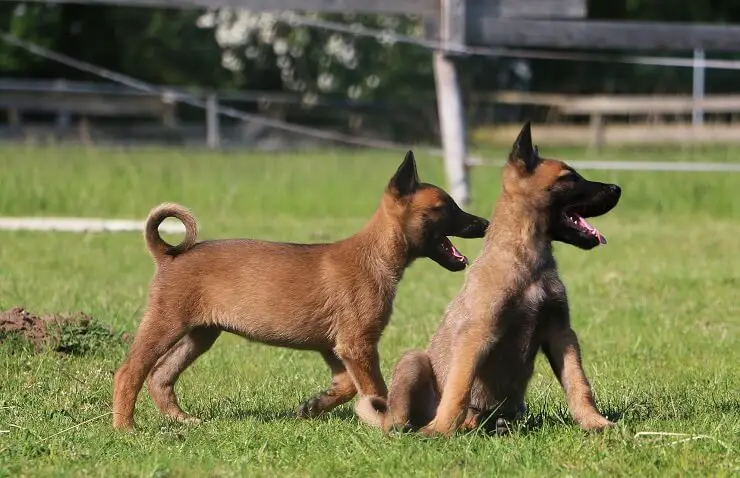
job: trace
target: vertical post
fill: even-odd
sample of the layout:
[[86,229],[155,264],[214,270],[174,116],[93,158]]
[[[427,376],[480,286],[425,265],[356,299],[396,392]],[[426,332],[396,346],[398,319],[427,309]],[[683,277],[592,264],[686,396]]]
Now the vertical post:
[[705,89],[705,51],[700,49],[694,49],[693,74],[693,100],[695,105],[692,111],[692,124],[695,128],[703,125],[704,117],[704,112],[702,108],[696,105],[696,104],[704,99]]
[[211,149],[215,149],[219,147],[220,143],[219,123],[218,100],[216,93],[210,93],[207,98],[206,105],[206,137],[207,147]]
[[[65,130],[70,127],[71,121],[71,116],[68,110],[64,109],[57,110],[56,123],[56,127],[59,132]],[[66,96],[67,82],[63,79],[56,79],[53,84],[53,90],[58,93],[54,94],[58,98],[63,98]]]
[[443,50],[436,50],[433,55],[433,63],[438,110],[444,155],[445,169],[450,193],[454,200],[465,207],[470,201],[468,173],[466,164],[467,154],[464,111],[455,64],[449,56],[450,51],[463,45],[465,40],[465,0],[441,0],[440,36],[444,45]]
[[17,127],[21,126],[22,120],[21,112],[16,108],[8,108],[8,122],[11,127]]
[[162,105],[163,105],[161,118],[164,126],[168,128],[175,128],[177,125],[177,114],[176,110],[177,106],[177,98],[172,92],[166,91],[161,96]]
[[589,147],[591,150],[598,151],[603,147],[604,141],[604,119],[602,113],[592,113],[590,118],[589,143]]
[[79,120],[78,126],[78,130],[79,136],[81,143],[86,146],[90,146],[92,144],[92,140],[90,130],[90,124],[89,119],[85,116],[81,116]]

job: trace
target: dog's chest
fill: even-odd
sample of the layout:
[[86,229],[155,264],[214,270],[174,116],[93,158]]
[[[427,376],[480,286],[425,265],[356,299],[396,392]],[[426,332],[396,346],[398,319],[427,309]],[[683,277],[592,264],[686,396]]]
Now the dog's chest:
[[553,278],[548,275],[543,275],[522,288],[518,295],[512,299],[504,314],[498,338],[483,363],[480,378],[492,395],[497,397],[521,394],[525,388],[533,371],[534,359],[541,345],[547,319],[543,313],[554,292],[552,288]]
[[[536,280],[524,288],[517,299],[512,302],[511,306],[505,314],[504,333],[505,340],[511,347],[507,354],[516,355],[523,361],[529,361],[539,348],[539,335],[541,310],[548,299],[548,292],[542,280]],[[505,348],[510,348],[503,344],[499,344]]]
[[528,319],[536,321],[539,317],[541,312],[546,304],[551,301],[558,301],[565,293],[564,288],[555,270],[547,270],[523,287],[516,300],[512,301],[512,306],[509,315],[513,316],[512,319],[524,320]]
[[529,312],[536,313],[541,307],[547,297],[547,292],[542,280],[534,281],[524,289],[522,293],[519,306],[524,313]]

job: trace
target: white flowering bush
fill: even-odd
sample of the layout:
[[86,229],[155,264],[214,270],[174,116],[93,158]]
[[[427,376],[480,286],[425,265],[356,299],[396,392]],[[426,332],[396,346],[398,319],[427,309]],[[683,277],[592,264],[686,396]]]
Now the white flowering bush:
[[291,21],[292,12],[270,13],[228,9],[220,9],[206,12],[198,19],[198,27],[214,29],[216,40],[222,49],[222,65],[236,75],[247,77],[253,69],[277,68],[283,89],[303,94],[307,104],[318,94],[342,95],[352,100],[401,97],[417,93],[421,90],[433,91],[432,66],[430,52],[417,46],[393,43],[393,33],[420,36],[420,19],[410,16],[354,15],[329,15],[309,14],[305,17],[388,31],[388,37],[379,39],[329,31],[308,26],[299,26]]

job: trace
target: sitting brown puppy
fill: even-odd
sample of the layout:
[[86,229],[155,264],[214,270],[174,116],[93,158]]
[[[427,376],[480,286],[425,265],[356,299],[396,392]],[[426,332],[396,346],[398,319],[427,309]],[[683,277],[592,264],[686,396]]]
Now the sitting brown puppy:
[[552,252],[552,241],[560,241],[588,250],[606,242],[603,236],[583,218],[604,215],[617,204],[621,194],[619,186],[588,181],[563,162],[541,158],[532,144],[530,126],[527,122],[517,139],[503,172],[503,190],[493,213],[492,226],[487,232],[482,253],[470,267],[462,290],[449,306],[441,323],[426,351],[409,352],[400,359],[393,372],[389,399],[363,396],[357,406],[358,415],[366,423],[387,429],[395,426],[421,428],[424,433],[449,435],[460,426],[476,428],[484,417],[497,427],[506,426],[503,417],[514,418],[523,413],[526,388],[533,372],[535,356],[540,349],[544,352],[564,389],[573,418],[584,429],[600,429],[612,424],[596,410],[590,386],[582,368],[578,340],[570,325],[568,301]]
[[[129,352],[114,378],[113,423],[115,428],[133,429],[135,400],[147,375],[149,393],[160,411],[179,421],[196,421],[179,407],[173,386],[181,373],[212,345],[223,330],[266,344],[319,351],[332,372],[331,388],[305,402],[298,412],[301,417],[315,416],[348,401],[357,393],[384,398],[388,392],[380,370],[377,345],[391,314],[394,296],[403,272],[416,258],[429,257],[450,271],[462,271],[469,262],[445,236],[472,238],[483,237],[489,221],[464,212],[442,189],[419,181],[413,155],[410,151],[387,187],[379,207],[367,225],[354,236],[332,244],[293,244],[234,239],[196,243],[196,221],[185,208],[172,204],[161,204],[150,213],[145,229],[146,244],[157,266],[150,288],[147,308]],[[177,217],[187,228],[183,243],[171,247],[160,238],[157,227],[167,217]]]

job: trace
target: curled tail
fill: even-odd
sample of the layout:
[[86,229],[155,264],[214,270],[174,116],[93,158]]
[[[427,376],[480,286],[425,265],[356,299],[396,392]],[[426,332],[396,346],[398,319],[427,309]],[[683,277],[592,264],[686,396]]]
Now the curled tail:
[[435,416],[438,403],[437,385],[430,359],[425,351],[411,351],[404,354],[394,368],[391,381],[388,399],[375,396],[363,396],[358,400],[355,410],[360,420],[368,425],[387,431],[398,428],[405,430],[421,428],[430,422]]
[[[163,203],[156,207],[150,212],[145,224],[144,234],[146,243],[150,253],[157,263],[162,262],[167,255],[173,257],[190,249],[195,245],[197,236],[197,224],[194,217],[187,208],[173,203]],[[165,242],[161,237],[158,230],[161,223],[169,217],[174,217],[182,222],[186,230],[185,237],[181,243],[173,246]]]
[[387,400],[383,398],[375,396],[364,396],[359,398],[355,408],[356,413],[359,419],[366,424],[372,427],[379,428],[386,431],[391,427],[388,419],[389,411]]

